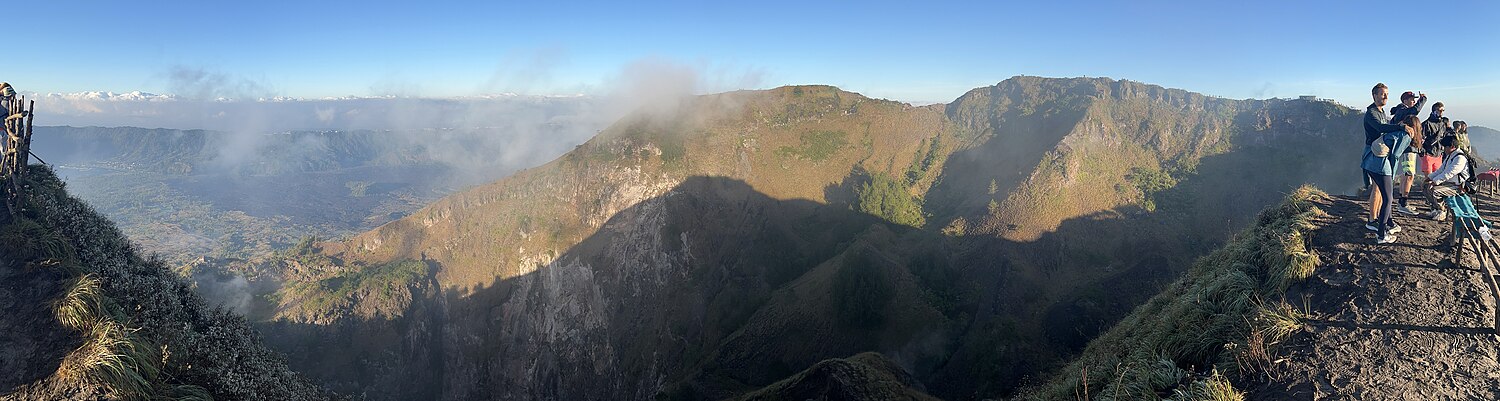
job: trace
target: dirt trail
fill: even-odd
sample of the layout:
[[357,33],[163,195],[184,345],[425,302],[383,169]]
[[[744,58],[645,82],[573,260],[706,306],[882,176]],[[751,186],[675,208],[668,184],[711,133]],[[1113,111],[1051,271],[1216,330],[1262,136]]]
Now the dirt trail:
[[[1248,400],[1500,400],[1500,364],[1497,360],[1498,338],[1494,332],[1495,295],[1491,292],[1470,251],[1463,268],[1449,260],[1449,247],[1443,244],[1452,224],[1397,214],[1396,223],[1403,227],[1395,244],[1375,245],[1375,233],[1363,227],[1365,203],[1341,196],[1318,202],[1329,216],[1318,219],[1309,242],[1323,262],[1314,276],[1288,290],[1286,301],[1308,314],[1308,325],[1274,349],[1268,382],[1250,384]],[[1495,199],[1476,199],[1483,215],[1492,220],[1500,214]]]

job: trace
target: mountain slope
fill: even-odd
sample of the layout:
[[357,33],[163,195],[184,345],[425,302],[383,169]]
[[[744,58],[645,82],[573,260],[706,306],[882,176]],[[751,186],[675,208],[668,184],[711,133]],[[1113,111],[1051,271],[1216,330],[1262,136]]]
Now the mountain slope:
[[[1352,110],[1322,102],[1222,100],[1128,81],[1018,77],[946,105],[913,107],[820,86],[738,92],[692,98],[672,112],[635,114],[554,162],[443,199],[409,216],[343,242],[314,244],[267,269],[287,280],[264,317],[270,342],[293,355],[292,364],[337,388],[403,399],[662,397],[680,399],[731,398],[768,386],[827,359],[878,350],[942,398],[1007,396],[1024,378],[1054,367],[1252,219],[1255,212],[1305,182],[1353,186],[1354,155],[1324,151],[1344,145],[1358,120]],[[318,360],[298,351],[323,348],[345,357]]]
[[24,400],[126,398],[250,400],[274,398],[295,400],[328,399],[331,395],[287,368],[281,357],[263,346],[247,321],[224,310],[210,307],[158,260],[143,259],[107,219],[102,218],[81,201],[68,195],[61,180],[48,168],[34,165],[28,171],[23,216],[0,227],[0,275],[6,283],[0,297],[0,305],[6,306],[6,333],[0,336],[0,365],[5,373],[0,379],[0,399]]
[[[1395,219],[1404,229],[1395,245],[1376,245],[1362,218],[1366,207],[1352,198],[1332,197],[1308,189],[1262,214],[1259,223],[1223,249],[1203,259],[1184,277],[1091,343],[1078,359],[1045,384],[1030,391],[1022,399],[1248,399],[1495,399],[1500,382],[1495,356],[1495,296],[1478,270],[1454,265],[1450,248],[1442,243],[1452,224],[1402,216]],[[1500,213],[1484,198],[1482,214]],[[1471,251],[1463,266],[1478,266]]]

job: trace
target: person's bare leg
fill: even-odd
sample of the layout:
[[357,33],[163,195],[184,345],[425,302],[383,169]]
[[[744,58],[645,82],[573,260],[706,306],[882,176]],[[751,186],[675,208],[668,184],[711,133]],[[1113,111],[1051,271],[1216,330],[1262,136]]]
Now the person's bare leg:
[[1378,215],[1381,200],[1380,191],[1371,189],[1370,193],[1369,210],[1370,221],[1374,221]]

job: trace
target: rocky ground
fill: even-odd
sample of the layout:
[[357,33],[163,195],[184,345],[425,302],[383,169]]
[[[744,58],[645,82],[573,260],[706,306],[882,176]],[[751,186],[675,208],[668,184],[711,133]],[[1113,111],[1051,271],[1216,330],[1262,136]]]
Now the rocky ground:
[[[1451,223],[1398,214],[1395,221],[1403,228],[1394,244],[1376,245],[1374,232],[1364,228],[1366,202],[1348,197],[1333,197],[1319,204],[1329,215],[1314,222],[1318,225],[1309,242],[1323,262],[1314,276],[1288,290],[1286,301],[1307,314],[1305,327],[1285,340],[1273,353],[1268,381],[1248,385],[1249,400],[1500,400],[1500,364],[1497,360],[1496,296],[1484,277],[1484,268],[1495,269],[1492,262],[1481,266],[1470,251],[1462,264],[1455,264],[1444,240],[1451,232]],[[1481,213],[1493,220],[1500,212],[1494,198],[1477,198]]]
[[9,263],[0,255],[0,400],[43,399],[41,394],[68,393],[54,388],[58,385],[49,379],[69,351],[79,346],[82,338],[63,326],[53,317],[52,302],[63,289],[61,275],[53,269],[40,268],[30,269],[15,263]]

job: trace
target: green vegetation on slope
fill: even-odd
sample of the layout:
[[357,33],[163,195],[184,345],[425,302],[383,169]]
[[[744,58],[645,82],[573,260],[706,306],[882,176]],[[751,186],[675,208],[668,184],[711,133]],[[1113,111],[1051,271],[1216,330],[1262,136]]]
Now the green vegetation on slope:
[[337,274],[314,281],[298,283],[283,289],[282,299],[301,299],[296,306],[306,316],[324,316],[334,314],[358,302],[376,306],[381,310],[398,315],[410,301],[409,288],[425,277],[429,271],[425,263],[412,260],[403,260],[357,269],[345,270]]
[[847,134],[843,131],[811,131],[800,134],[800,146],[783,146],[777,149],[776,154],[783,157],[792,157],[814,161],[822,161],[828,159],[832,155],[848,145]]
[[1260,214],[1258,221],[1223,248],[1199,260],[1187,274],[1089,344],[1076,361],[1059,372],[1060,376],[1020,398],[1043,400],[1077,399],[1087,392],[1090,399],[1161,399],[1164,394],[1174,399],[1240,399],[1222,374],[1251,374],[1272,347],[1300,325],[1300,314],[1285,304],[1267,305],[1263,300],[1280,299],[1288,283],[1310,277],[1319,259],[1309,252],[1304,242],[1309,218],[1324,213],[1308,200],[1327,195],[1305,186],[1287,197],[1283,203]]
[[883,172],[874,172],[870,177],[869,181],[860,185],[856,190],[858,211],[877,216],[895,223],[915,227],[920,227],[926,223],[922,211],[921,200],[910,194],[905,185]]

